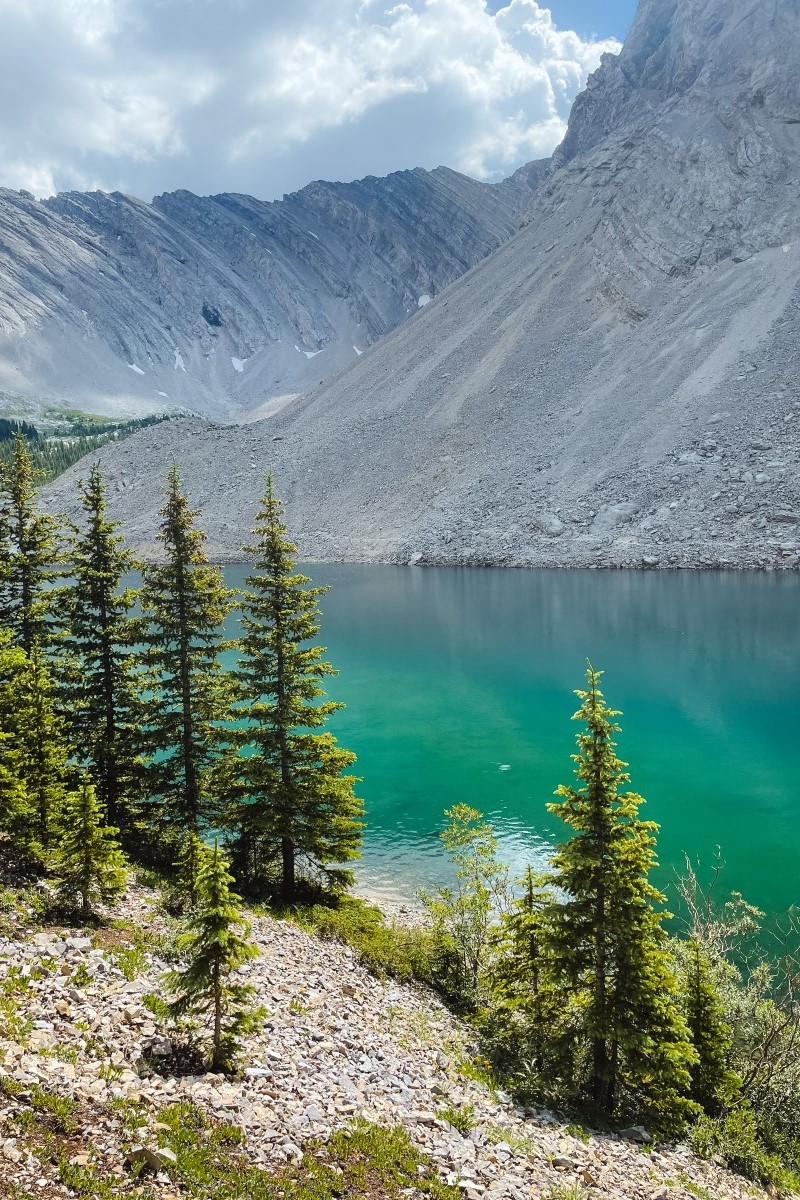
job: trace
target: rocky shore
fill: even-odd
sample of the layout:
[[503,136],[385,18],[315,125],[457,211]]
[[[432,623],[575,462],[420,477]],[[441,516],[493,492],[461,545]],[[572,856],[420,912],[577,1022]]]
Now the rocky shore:
[[[60,927],[18,927],[0,942],[0,1156],[6,1196],[73,1196],[53,1163],[17,1119],[37,1087],[75,1102],[82,1134],[69,1149],[74,1166],[92,1165],[113,1183],[113,1195],[142,1194],[141,1185],[130,1178],[130,1163],[142,1157],[153,1166],[146,1184],[160,1200],[176,1200],[185,1194],[158,1114],[177,1101],[190,1101],[211,1118],[228,1122],[242,1130],[247,1159],[272,1171],[300,1159],[305,1144],[364,1118],[383,1127],[403,1126],[442,1180],[459,1188],[465,1200],[527,1200],[565,1196],[595,1200],[687,1200],[691,1195],[741,1200],[756,1193],[752,1184],[694,1156],[685,1145],[650,1147],[641,1128],[616,1137],[586,1132],[550,1113],[524,1110],[479,1080],[470,1031],[427,992],[373,977],[357,962],[350,947],[313,936],[288,921],[253,917],[253,935],[261,954],[242,971],[268,1011],[266,1022],[242,1047],[239,1076],[171,1074],[173,1045],[143,1002],[148,993],[158,993],[168,938],[155,893],[133,885],[107,925],[92,933]],[[122,1117],[132,1105],[140,1115],[135,1130]]]

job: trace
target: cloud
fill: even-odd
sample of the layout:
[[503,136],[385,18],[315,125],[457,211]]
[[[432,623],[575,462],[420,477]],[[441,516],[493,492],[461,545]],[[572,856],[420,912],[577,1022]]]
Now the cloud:
[[479,0],[225,0],[0,0],[0,185],[26,188],[39,195],[70,188],[118,188],[145,197],[183,186],[199,192],[244,191],[269,199],[319,177],[345,179],[407,167],[445,164],[483,179],[497,179],[531,158],[549,154],[563,135],[570,105],[603,52],[620,49],[615,41],[587,41],[554,25],[550,12],[532,0],[513,0],[493,13]]

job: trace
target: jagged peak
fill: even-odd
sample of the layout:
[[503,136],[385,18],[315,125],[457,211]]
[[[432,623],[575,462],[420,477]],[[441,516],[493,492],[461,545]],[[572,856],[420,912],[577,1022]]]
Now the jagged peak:
[[633,24],[619,55],[606,54],[573,106],[566,136],[554,159],[558,164],[592,148],[632,116],[638,119],[652,107],[694,92],[718,105],[735,99],[747,106],[761,107],[779,120],[800,121],[800,0],[641,0]]

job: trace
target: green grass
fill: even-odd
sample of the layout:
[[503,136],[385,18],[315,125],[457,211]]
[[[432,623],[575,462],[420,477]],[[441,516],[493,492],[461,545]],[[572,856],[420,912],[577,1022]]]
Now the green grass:
[[438,1119],[446,1121],[466,1137],[476,1126],[474,1105],[469,1104],[461,1107],[450,1105],[444,1106],[435,1113]]
[[434,936],[427,930],[387,923],[379,909],[356,898],[342,896],[333,906],[317,904],[309,907],[273,910],[274,915],[281,915],[320,935],[341,941],[352,947],[361,963],[379,978],[389,976],[406,981],[414,979],[426,983],[434,982],[436,949]]
[[[177,1161],[164,1167],[183,1200],[297,1200],[402,1200],[410,1194],[431,1200],[460,1200],[459,1190],[441,1183],[428,1160],[415,1148],[406,1130],[357,1122],[352,1128],[332,1134],[328,1140],[308,1143],[300,1161],[270,1172],[249,1163],[243,1132],[235,1126],[216,1121],[187,1101],[164,1107],[156,1113],[152,1145],[171,1149]],[[135,1192],[143,1200],[152,1200],[146,1169],[136,1166],[126,1178],[105,1172],[85,1136],[93,1121],[77,1111],[74,1101],[35,1085],[24,1085],[2,1077],[0,1093],[13,1102],[7,1118],[37,1157],[56,1165],[60,1182],[81,1200],[110,1200]],[[145,1107],[122,1099],[110,1105],[129,1147],[138,1136],[137,1129],[149,1119]],[[87,1166],[71,1162],[80,1151],[90,1158]]]
[[144,970],[147,965],[147,958],[141,946],[120,947],[112,951],[109,956],[114,966],[122,972],[126,980],[130,982],[136,979]]
[[441,1183],[405,1131],[358,1122],[352,1129],[334,1133],[326,1143],[310,1142],[299,1164],[285,1167],[273,1174],[247,1164],[241,1131],[233,1126],[212,1122],[190,1103],[179,1103],[160,1110],[157,1120],[166,1127],[159,1134],[161,1145],[171,1149],[178,1161],[167,1169],[172,1179],[181,1183],[193,1199],[213,1195],[216,1200],[336,1200],[344,1195],[350,1200],[366,1197],[397,1200],[414,1189],[416,1194],[436,1200],[458,1200],[460,1192]]
[[560,1183],[552,1186],[544,1195],[543,1200],[587,1200],[588,1192],[583,1186],[576,1182],[572,1183]]
[[493,1124],[486,1129],[486,1136],[488,1141],[493,1144],[505,1143],[514,1154],[519,1155],[523,1154],[532,1155],[536,1153],[536,1146],[531,1139],[521,1135],[509,1128]]

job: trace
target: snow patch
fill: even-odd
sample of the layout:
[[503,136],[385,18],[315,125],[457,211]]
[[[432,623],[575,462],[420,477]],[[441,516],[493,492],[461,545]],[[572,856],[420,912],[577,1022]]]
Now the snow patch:
[[162,391],[156,391],[156,394],[161,397],[165,398],[169,398],[167,393]]
[[320,241],[320,238],[313,231],[309,230],[308,229],[309,234],[317,240]]
[[179,351],[176,348],[174,352],[175,356],[174,369],[177,370],[179,369],[185,373],[186,373],[185,365],[182,357]]
[[145,374],[144,370],[134,363],[128,363],[128,367],[136,373],[140,375],[144,375]]
[[304,354],[309,360],[321,353],[323,348],[319,350],[315,351],[309,351],[301,349],[296,343],[294,347],[299,353]]
[[245,360],[232,356],[231,357],[231,362],[235,371],[241,373],[244,371]]
[[424,294],[419,297],[417,302],[418,308],[425,307],[431,300],[431,296],[428,294]]
[[359,357],[363,355],[364,352],[357,347],[358,346],[353,345],[353,348],[355,352]]

